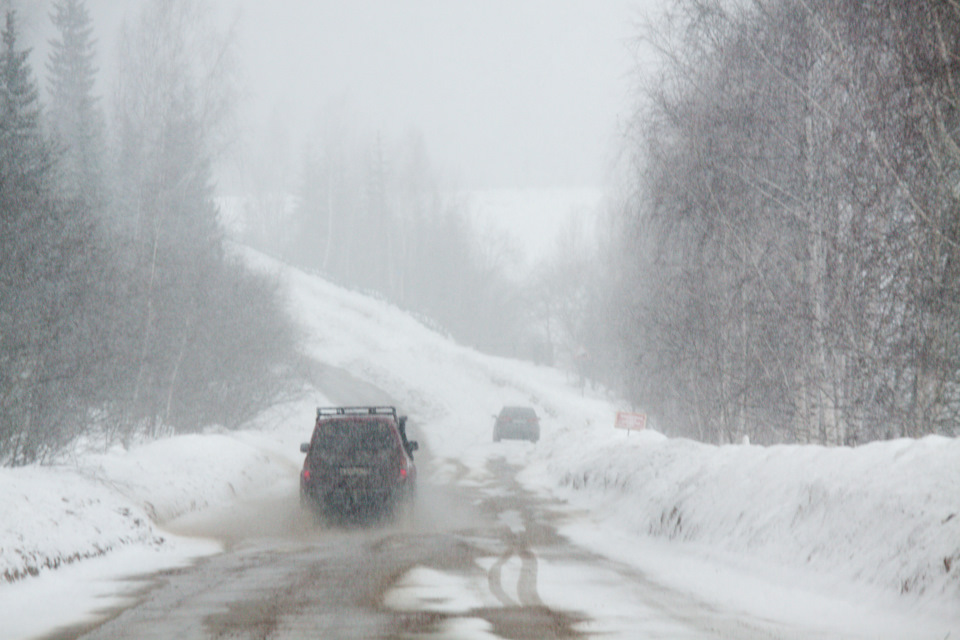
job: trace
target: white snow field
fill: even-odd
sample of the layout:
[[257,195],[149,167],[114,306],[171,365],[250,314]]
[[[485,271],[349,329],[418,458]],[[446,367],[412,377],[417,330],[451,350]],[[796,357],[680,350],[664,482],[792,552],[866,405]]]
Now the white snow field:
[[[936,437],[875,443],[854,448],[731,445],[719,447],[665,437],[651,430],[629,434],[613,427],[618,402],[579,388],[562,371],[482,354],[456,344],[388,304],[340,288],[250,251],[240,250],[252,267],[280,275],[290,308],[304,329],[306,354],[376,385],[396,399],[432,455],[433,468],[421,470],[437,483],[457,474],[465,483],[485,477],[488,461],[501,456],[524,468],[518,479],[529,490],[563,499],[576,517],[560,533],[594,552],[633,566],[664,584],[719,606],[777,620],[816,624],[829,637],[960,639],[960,439]],[[82,449],[57,464],[0,470],[0,639],[28,638],[86,618],[133,595],[139,584],[127,577],[178,565],[221,548],[214,542],[172,536],[163,527],[179,516],[227,504],[295,481],[301,459],[297,445],[311,429],[314,407],[326,400],[313,393],[270,410],[242,431],[173,437],[94,453]],[[530,404],[541,414],[540,443],[492,443],[492,415],[504,404]],[[579,588],[594,578],[564,574],[564,568],[543,566],[539,588],[545,600],[570,607],[592,596]],[[447,579],[425,574],[402,585],[412,593]],[[608,607],[631,606],[616,599]]]

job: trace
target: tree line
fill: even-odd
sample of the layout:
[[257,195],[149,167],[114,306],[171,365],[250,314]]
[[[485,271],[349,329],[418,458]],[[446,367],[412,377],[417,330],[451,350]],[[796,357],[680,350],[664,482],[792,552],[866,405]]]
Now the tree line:
[[606,303],[597,307],[605,320],[609,380],[670,431],[710,441],[854,443],[889,437],[957,433],[960,413],[960,10],[955,3],[926,0],[678,0],[645,41],[658,51],[658,73],[646,83],[628,134],[630,195],[621,201],[608,263]]
[[[429,157],[421,134],[415,130],[398,137],[363,130],[346,107],[334,104],[320,110],[316,130],[303,134],[293,181],[281,175],[266,179],[245,200],[241,211],[246,224],[243,241],[348,288],[376,295],[412,313],[463,343],[493,353],[515,356],[531,354],[534,337],[526,328],[526,310],[522,287],[509,276],[513,253],[508,241],[494,235],[484,236],[470,218],[470,198],[445,188]],[[284,139],[279,126],[271,134],[274,139]]]
[[95,94],[97,75],[94,31],[84,0],[56,0],[50,17],[58,33],[44,67],[49,99],[43,105],[28,51],[20,46],[16,12],[6,11],[0,57],[0,465],[18,465],[47,460],[79,438],[104,444],[141,435],[197,430],[211,424],[234,428],[275,399],[287,380],[295,334],[283,314],[276,283],[244,269],[225,244],[213,195],[212,171],[233,99],[230,38],[209,28],[199,4],[184,0],[152,0],[144,4],[137,20],[125,25],[111,119]]

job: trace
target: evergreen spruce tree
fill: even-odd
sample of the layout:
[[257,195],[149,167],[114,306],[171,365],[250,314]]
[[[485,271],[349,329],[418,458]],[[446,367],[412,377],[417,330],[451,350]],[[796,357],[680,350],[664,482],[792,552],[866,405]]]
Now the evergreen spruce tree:
[[[94,90],[97,76],[95,43],[92,24],[85,0],[55,0],[50,18],[58,36],[50,40],[51,50],[46,63],[49,101],[43,113],[55,155],[57,198],[67,217],[74,242],[71,285],[77,292],[73,313],[72,358],[84,375],[75,377],[74,391],[88,404],[99,408],[115,406],[127,374],[123,364],[130,346],[127,340],[128,308],[118,238],[106,236],[109,229],[115,228],[115,219],[106,215],[110,205],[105,168],[106,154],[104,117]],[[121,428],[122,421],[115,410],[108,416],[112,426],[102,425],[107,431]]]
[[16,47],[17,38],[15,12],[7,11],[5,18],[5,25],[2,37],[3,45],[0,54],[0,82],[2,86],[0,97],[0,187],[2,191],[4,220],[14,213],[8,199],[18,197],[18,190],[36,190],[41,177],[49,167],[49,156],[43,142],[40,126],[40,108],[37,88],[32,79],[32,72],[28,62],[29,50],[18,51]]
[[47,257],[41,249],[51,221],[44,218],[43,184],[49,169],[49,155],[41,133],[38,93],[28,61],[29,50],[18,51],[15,12],[7,11],[0,55],[0,390],[0,459],[6,458],[15,463],[28,461],[33,457],[30,451],[36,448],[31,441],[37,420],[33,408],[36,383],[42,364],[41,348],[47,323],[45,263]]
[[81,201],[89,207],[96,208],[101,204],[102,181],[101,172],[103,149],[103,118],[93,92],[96,76],[94,39],[90,18],[83,0],[57,0],[51,19],[60,36],[50,42],[52,48],[48,62],[50,102],[47,113],[51,131],[61,151],[60,165],[62,173],[61,188],[70,199]]
[[64,207],[59,195],[50,142],[43,136],[38,91],[28,59],[30,51],[17,49],[17,24],[14,12],[6,12],[0,55],[0,464],[26,464],[46,457],[75,435],[85,419],[83,386],[85,378],[84,329],[91,321],[84,321],[84,274],[82,266],[86,240],[83,224]]

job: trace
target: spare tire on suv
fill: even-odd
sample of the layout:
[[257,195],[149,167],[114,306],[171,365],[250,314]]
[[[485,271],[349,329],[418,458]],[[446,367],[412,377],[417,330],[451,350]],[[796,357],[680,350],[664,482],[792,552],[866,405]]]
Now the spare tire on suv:
[[398,416],[395,407],[372,406],[368,407],[340,407],[318,408],[315,425],[310,442],[301,444],[301,451],[306,455],[300,475],[300,505],[322,514],[333,514],[342,516],[369,515],[391,512],[400,504],[412,500],[416,484],[416,470],[412,453],[418,449],[418,442],[406,440],[406,416]]

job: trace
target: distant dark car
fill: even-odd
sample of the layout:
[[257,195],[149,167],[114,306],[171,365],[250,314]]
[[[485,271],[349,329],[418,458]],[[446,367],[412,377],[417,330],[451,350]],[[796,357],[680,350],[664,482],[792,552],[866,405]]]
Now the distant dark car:
[[301,506],[312,509],[319,513],[345,516],[389,513],[405,502],[412,501],[416,485],[416,470],[412,453],[418,449],[418,442],[406,440],[406,416],[398,416],[395,407],[373,407],[340,407],[318,408],[316,422],[310,442],[301,444],[301,450],[306,456],[300,476],[300,492]]
[[535,442],[539,440],[540,434],[540,428],[539,419],[534,409],[520,406],[504,406],[496,417],[493,434],[493,439],[496,443],[502,439],[520,439]]

